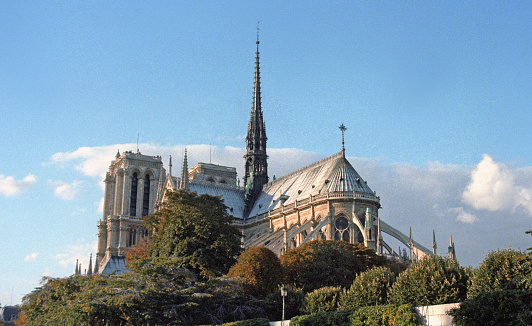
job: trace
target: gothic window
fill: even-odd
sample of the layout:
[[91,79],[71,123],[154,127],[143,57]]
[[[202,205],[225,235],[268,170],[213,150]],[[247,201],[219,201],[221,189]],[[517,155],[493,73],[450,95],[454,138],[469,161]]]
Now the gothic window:
[[348,242],[350,242],[349,229],[349,223],[348,221],[345,217],[341,216],[336,219],[335,223],[335,227],[336,231],[334,236],[335,240],[340,241],[340,240]]
[[143,203],[143,207],[142,216],[144,216],[148,215],[149,211],[149,207],[150,187],[150,179],[149,175],[146,175],[144,179],[144,184]]
[[132,216],[136,216],[137,200],[138,177],[138,176],[136,172],[135,172],[132,177],[131,184],[131,188],[130,207],[130,215]]

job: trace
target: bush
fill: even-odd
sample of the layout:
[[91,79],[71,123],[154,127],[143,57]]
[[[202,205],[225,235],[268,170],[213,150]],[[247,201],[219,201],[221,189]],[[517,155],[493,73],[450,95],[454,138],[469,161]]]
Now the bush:
[[413,326],[422,325],[420,318],[413,309],[412,306],[407,304],[398,306],[393,305],[377,306],[369,306],[358,309],[351,315],[351,326],[386,326],[390,325]]
[[382,305],[387,304],[387,293],[395,281],[396,277],[394,273],[387,267],[375,267],[358,275],[348,291],[340,297],[339,308],[342,309],[354,309],[365,306]]
[[498,326],[502,325],[509,326],[519,326],[532,325],[532,293],[521,290],[508,290],[506,291],[496,291],[481,293],[472,298],[468,299],[461,303],[460,307],[452,309],[449,313],[453,318],[454,325],[459,326]]
[[277,285],[281,283],[282,279],[282,272],[279,258],[274,252],[264,247],[252,247],[247,249],[240,255],[236,264],[229,269],[228,277],[239,277],[243,278],[242,282],[247,293],[258,297],[263,298],[277,289]]
[[351,313],[350,311],[336,311],[332,312],[324,312],[316,313],[308,315],[297,316],[290,319],[290,326],[314,326],[318,325],[323,326],[349,326],[350,324],[349,320]]
[[323,288],[317,289],[310,293],[306,294],[302,305],[301,312],[307,314],[329,311],[337,311],[339,301],[344,291],[341,287],[325,287]]
[[269,320],[264,318],[257,318],[255,319],[251,319],[247,320],[239,321],[223,324],[222,326],[269,326]]
[[[287,295],[285,298],[285,319],[289,319],[300,314],[301,307],[305,296],[301,288],[297,288],[293,286],[285,286],[287,291]],[[269,320],[281,320],[282,316],[282,298],[280,292],[280,287],[278,287],[278,290],[273,293],[269,294],[266,299],[267,304],[266,309]]]
[[388,299],[391,304],[410,304],[416,306],[441,304],[457,302],[463,301],[466,297],[468,278],[465,270],[454,260],[437,256],[425,257],[425,258],[419,262],[413,264],[398,276],[388,295]]
[[304,292],[310,292],[316,289],[327,286],[340,286],[346,288],[350,286],[354,280],[357,273],[360,273],[374,266],[381,266],[387,264],[388,261],[383,257],[376,254],[375,251],[366,247],[362,244],[352,244],[342,241],[319,240],[306,243],[300,247],[288,251],[280,257],[282,267],[285,280],[285,284],[292,284],[302,288]]
[[489,253],[477,269],[474,270],[470,285],[468,291],[468,298],[472,298],[481,293],[497,290],[510,290],[520,288],[516,281],[520,275],[526,261],[523,259],[526,257],[524,253],[511,249],[504,250],[494,251]]
[[387,305],[383,306],[373,306],[360,308],[356,310],[343,310],[332,312],[323,312],[295,317],[290,320],[290,326],[313,326],[317,325],[324,326],[388,326],[392,325],[409,326],[417,326],[421,325],[420,317],[414,311],[410,305],[402,305],[398,306],[392,305]]

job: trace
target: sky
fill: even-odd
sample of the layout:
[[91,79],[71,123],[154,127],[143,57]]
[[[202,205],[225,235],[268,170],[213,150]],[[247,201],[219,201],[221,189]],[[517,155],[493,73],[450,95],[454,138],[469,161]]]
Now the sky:
[[532,227],[532,2],[528,1],[269,1],[1,1],[0,6],[0,136],[3,152],[0,158],[0,224],[1,236],[0,305],[15,304],[40,284],[42,277],[64,277],[73,274],[77,258],[86,269],[90,253],[96,253],[97,223],[102,217],[103,179],[115,152],[139,148],[143,154],[162,156],[165,167],[171,154],[178,175],[186,146],[190,166],[201,161],[237,167],[239,177],[243,177],[245,137],[251,106],[258,21],[259,25],[262,104],[267,131],[270,177],[282,175],[341,151],[340,123],[345,125],[346,156],[381,199],[379,217],[407,235],[411,226],[414,240],[430,248],[434,229],[439,253],[445,255],[451,234],[462,266],[477,266],[490,251],[511,247],[522,250],[532,247],[532,237],[524,233]]

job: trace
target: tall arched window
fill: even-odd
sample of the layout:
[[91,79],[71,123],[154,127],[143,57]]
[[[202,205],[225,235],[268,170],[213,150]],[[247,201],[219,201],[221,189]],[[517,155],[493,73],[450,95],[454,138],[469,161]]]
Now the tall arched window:
[[350,241],[349,232],[349,224],[348,220],[344,217],[340,215],[335,222],[335,227],[336,229],[334,238],[338,241],[341,240],[348,242]]
[[148,175],[146,175],[144,179],[144,184],[143,203],[143,207],[142,216],[144,216],[148,215],[149,211],[149,207],[150,187],[150,176]]
[[130,208],[130,216],[136,216],[137,200],[138,177],[138,176],[136,172],[135,172],[132,177],[131,185],[131,189]]

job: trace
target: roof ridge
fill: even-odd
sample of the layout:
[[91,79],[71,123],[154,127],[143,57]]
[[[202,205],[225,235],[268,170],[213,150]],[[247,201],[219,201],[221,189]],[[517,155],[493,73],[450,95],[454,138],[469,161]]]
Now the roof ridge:
[[306,166],[299,169],[270,182],[264,185],[266,186],[270,186],[278,182],[280,182],[280,180],[286,179],[290,177],[295,174],[299,174],[301,171],[309,169],[322,164],[330,160],[337,159],[340,155],[340,157],[344,155],[343,154],[342,151],[332,155],[316,162]]

